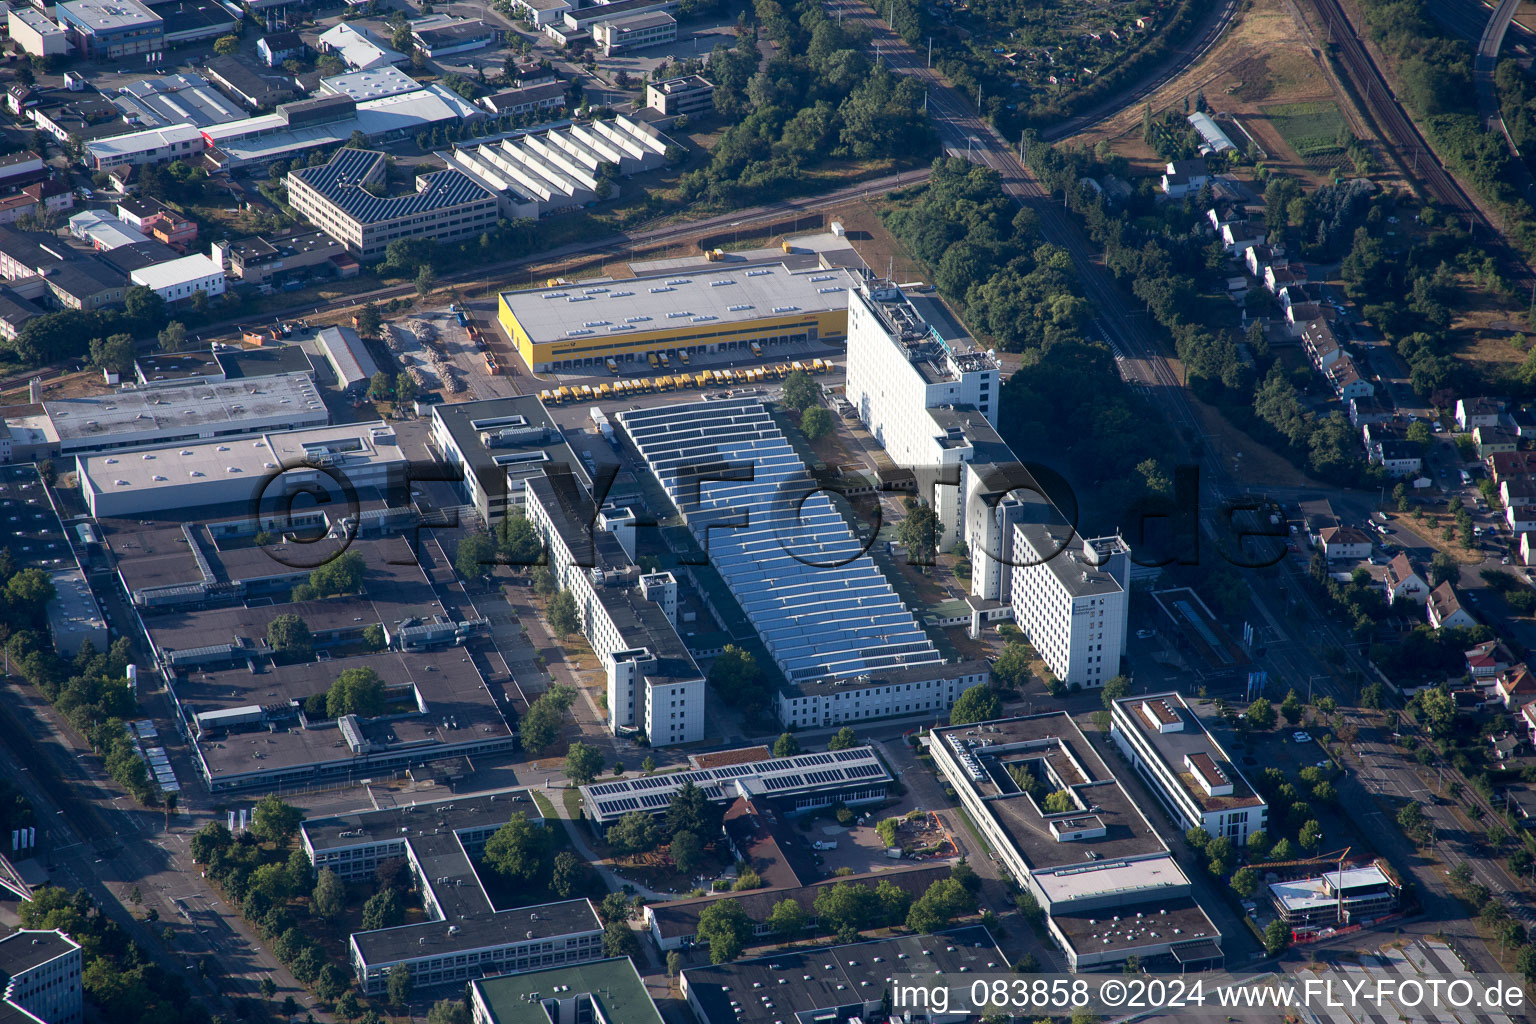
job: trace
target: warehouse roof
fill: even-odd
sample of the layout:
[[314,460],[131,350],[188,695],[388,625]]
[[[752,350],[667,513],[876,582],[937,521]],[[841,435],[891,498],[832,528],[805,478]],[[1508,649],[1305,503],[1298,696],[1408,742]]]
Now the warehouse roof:
[[143,267],[133,271],[131,275],[133,282],[156,290],[199,280],[216,275],[222,276],[223,271],[222,264],[203,253],[195,253],[167,262]]
[[156,388],[139,391],[120,391],[93,397],[46,401],[43,407],[61,440],[157,429],[196,428],[219,423],[237,424],[241,421],[269,417],[287,411],[324,410],[323,403],[313,383],[303,376],[286,376],[260,381]]
[[743,397],[622,411],[617,415],[650,470],[686,518],[690,528],[791,684],[812,680],[857,678],[918,665],[942,666],[942,655],[824,492],[811,481],[809,472],[759,400]]
[[461,172],[452,170],[433,171],[418,178],[418,192],[402,196],[381,198],[367,191],[363,185],[386,158],[383,152],[345,148],[340,150],[324,166],[299,168],[290,173],[317,191],[345,215],[361,224],[376,223],[456,206],[477,200],[494,198],[491,193]]
[[0,466],[0,516],[7,525],[4,534],[0,534],[0,547],[7,551],[17,569],[32,568],[54,569],[74,564],[73,553],[65,537],[61,522],[33,463]]
[[368,381],[380,370],[360,336],[350,327],[340,326],[323,328],[316,335],[317,342],[336,373],[341,387],[345,388]]
[[692,328],[701,323],[718,324],[742,323],[765,318],[806,315],[847,308],[848,290],[856,285],[857,277],[844,269],[793,271],[782,265],[745,269],[713,269],[605,282],[585,281],[572,285],[500,293],[502,301],[534,342],[560,341],[573,337]]
[[320,89],[328,93],[349,95],[359,102],[412,91],[421,88],[420,84],[402,71],[390,64],[320,79]]
[[143,123],[164,126],[185,125],[204,126],[238,119],[244,116],[244,112],[222,95],[203,77],[191,72],[149,77],[119,88],[114,104]]
[[199,127],[191,124],[180,124],[167,127],[157,127],[88,142],[86,147],[91,156],[99,161],[110,162],[115,159],[126,159],[150,149],[175,146],[185,142],[198,142],[197,150],[201,149],[202,133]]
[[138,0],[64,0],[56,5],[58,10],[71,16],[69,20],[78,25],[87,26],[93,33],[112,33],[136,26],[162,24],[162,19]]

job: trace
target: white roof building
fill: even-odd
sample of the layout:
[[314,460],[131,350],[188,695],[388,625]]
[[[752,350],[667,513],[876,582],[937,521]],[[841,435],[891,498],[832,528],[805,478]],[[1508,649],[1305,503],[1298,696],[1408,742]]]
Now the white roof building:
[[387,47],[378,41],[365,29],[343,22],[321,34],[318,40],[322,51],[335,54],[349,66],[357,70],[365,70],[381,66],[397,64],[405,60],[405,55]]
[[116,217],[98,210],[86,210],[69,217],[69,231],[75,238],[90,241],[97,250],[110,250],[132,244],[148,241],[147,236]]
[[174,126],[155,128],[88,142],[85,147],[91,165],[98,169],[107,169],[129,165],[163,163],[198,155],[203,151],[205,144],[202,131],[193,124],[179,124]]
[[222,265],[205,254],[199,253],[132,271],[131,278],[133,284],[149,287],[169,303],[189,298],[200,291],[211,298],[225,292],[225,277]]

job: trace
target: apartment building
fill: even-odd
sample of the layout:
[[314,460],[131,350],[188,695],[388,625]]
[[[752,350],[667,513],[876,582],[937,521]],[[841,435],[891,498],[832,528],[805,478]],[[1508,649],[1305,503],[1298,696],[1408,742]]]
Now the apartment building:
[[496,226],[498,218],[498,197],[458,170],[439,170],[418,175],[416,193],[384,198],[373,193],[385,184],[385,153],[347,148],[339,150],[324,166],[298,168],[288,173],[289,199],[295,210],[364,261],[382,257],[389,242],[399,238],[428,238],[442,243],[477,236]]
[[1225,837],[1240,848],[1250,834],[1266,828],[1267,805],[1246,780],[1231,757],[1209,732],[1179,694],[1173,691],[1151,695],[1121,698],[1113,703],[1111,738],[1183,829],[1202,828],[1213,837]]

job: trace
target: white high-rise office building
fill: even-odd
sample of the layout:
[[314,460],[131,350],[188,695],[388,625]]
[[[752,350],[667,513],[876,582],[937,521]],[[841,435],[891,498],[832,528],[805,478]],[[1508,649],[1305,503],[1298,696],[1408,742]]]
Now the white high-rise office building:
[[1117,674],[1126,639],[1129,596],[1129,549],[1120,538],[1079,539],[1063,524],[1025,523],[1015,524],[1010,599],[1015,621],[1057,678],[1069,685],[1076,684],[1086,688],[1099,687]]
[[12,1011],[19,1012],[18,1020],[46,1024],[78,1024],[83,1019],[82,948],[61,930],[20,930],[0,940],[0,1019],[10,1020]]

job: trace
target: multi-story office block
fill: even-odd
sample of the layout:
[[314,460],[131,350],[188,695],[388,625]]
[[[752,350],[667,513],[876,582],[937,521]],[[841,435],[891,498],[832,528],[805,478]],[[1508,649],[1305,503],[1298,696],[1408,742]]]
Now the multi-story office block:
[[1126,638],[1129,597],[1129,551],[1119,538],[1079,539],[1062,523],[1021,523],[1014,526],[1010,599],[1016,622],[1058,679],[1069,685],[1098,688],[1118,673]]
[[616,734],[642,731],[654,747],[697,741],[705,736],[705,679],[676,631],[677,583],[671,572],[644,573],[634,564],[633,516],[627,509],[595,508],[592,500],[571,473],[554,471],[528,479],[525,486],[527,518],[544,540],[552,574],[575,596],[584,632],[607,673],[608,725]]
[[56,930],[20,930],[0,940],[0,1019],[9,1022],[14,1014],[18,1024],[77,1024],[83,1020],[82,957],[80,946],[64,933]]
[[1266,828],[1267,805],[1248,783],[1221,745],[1212,737],[1178,693],[1170,692],[1115,700],[1112,710],[1111,736],[1183,829],[1202,828],[1214,837],[1225,836],[1238,846],[1245,843],[1249,834]]

